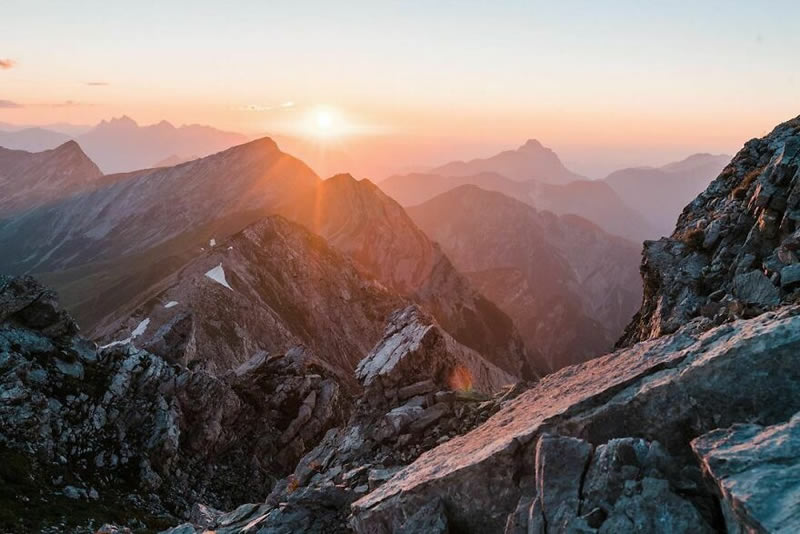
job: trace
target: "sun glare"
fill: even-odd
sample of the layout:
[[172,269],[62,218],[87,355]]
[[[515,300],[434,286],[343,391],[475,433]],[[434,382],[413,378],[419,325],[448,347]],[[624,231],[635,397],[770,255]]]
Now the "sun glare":
[[333,117],[330,112],[326,111],[318,111],[316,116],[316,120],[317,126],[321,131],[327,131],[331,129],[333,125]]
[[325,138],[338,137],[344,133],[345,125],[340,113],[333,109],[325,107],[312,110],[309,120],[310,133],[316,137]]

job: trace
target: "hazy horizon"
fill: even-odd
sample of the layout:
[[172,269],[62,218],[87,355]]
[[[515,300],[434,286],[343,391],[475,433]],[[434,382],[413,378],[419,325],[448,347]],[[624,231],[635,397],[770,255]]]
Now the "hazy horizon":
[[[699,152],[734,154],[745,141],[796,115],[800,82],[795,55],[800,38],[793,28],[800,6],[789,2],[772,2],[772,9],[718,2],[642,6],[632,1],[603,6],[514,2],[490,6],[475,2],[427,4],[391,2],[378,5],[362,2],[333,7],[320,2],[241,5],[220,17],[215,4],[178,2],[160,6],[156,17],[147,5],[121,6],[86,1],[79,10],[56,3],[13,1],[4,8],[5,42],[0,54],[0,122],[35,125],[57,123],[90,124],[127,114],[143,125],[166,120],[174,124],[203,124],[252,136],[300,137],[319,153],[339,153],[337,162],[320,172],[348,171],[378,180],[394,172],[495,153],[535,138],[554,150],[570,169],[595,179],[622,167],[663,164]],[[340,161],[354,161],[350,169]]]

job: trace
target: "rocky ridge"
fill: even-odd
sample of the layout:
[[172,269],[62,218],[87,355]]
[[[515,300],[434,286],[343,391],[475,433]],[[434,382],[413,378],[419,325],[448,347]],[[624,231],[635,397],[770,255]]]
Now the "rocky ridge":
[[352,374],[358,361],[381,339],[386,318],[392,311],[405,305],[405,301],[356,268],[350,260],[328,246],[325,240],[297,224],[278,216],[271,216],[251,225],[228,239],[216,241],[177,273],[158,285],[154,291],[141,297],[127,314],[119,309],[116,315],[126,317],[94,328],[95,336],[105,344],[129,338],[132,332],[144,325],[134,341],[135,345],[176,363],[223,374],[260,352],[280,354],[301,343],[353,383]]
[[326,239],[332,247],[349,256],[355,264],[392,290],[419,304],[432,315],[441,326],[460,343],[476,351],[489,361],[509,373],[528,379],[534,378],[544,372],[542,356],[537,347],[525,345],[511,318],[472,286],[467,278],[459,272],[445,254],[412,220],[401,206],[383,193],[368,180],[356,180],[350,175],[342,174],[321,182],[313,192],[280,211],[289,219],[299,222]]

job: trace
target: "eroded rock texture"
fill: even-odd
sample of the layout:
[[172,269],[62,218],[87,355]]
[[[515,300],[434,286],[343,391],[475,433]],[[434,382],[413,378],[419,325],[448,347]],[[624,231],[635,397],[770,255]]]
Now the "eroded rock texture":
[[[92,503],[88,517],[183,515],[198,501],[224,509],[268,494],[275,478],[290,472],[296,461],[330,429],[344,422],[351,406],[332,370],[300,347],[276,357],[261,355],[222,377],[169,364],[161,358],[126,345],[98,351],[93,344],[76,335],[77,326],[58,304],[54,294],[30,278],[0,278],[0,453],[3,462],[17,466],[3,471],[2,529],[37,530],[45,525],[36,521],[78,520],[70,505],[62,511],[53,501]],[[129,502],[123,514],[117,508],[122,501]]]

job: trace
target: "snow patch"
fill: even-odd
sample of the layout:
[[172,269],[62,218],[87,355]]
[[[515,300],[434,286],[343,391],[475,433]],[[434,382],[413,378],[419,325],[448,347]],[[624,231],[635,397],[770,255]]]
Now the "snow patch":
[[112,342],[108,344],[101,346],[100,349],[104,349],[109,348],[115,346],[128,344],[132,342],[135,338],[143,334],[146,330],[150,322],[150,318],[146,318],[140,322],[137,326],[131,333],[129,337],[122,340]]
[[164,305],[164,308],[167,309],[171,308],[179,304],[178,303],[177,301],[170,301]]
[[213,248],[214,247],[216,246],[216,241],[213,237],[209,242],[209,247]]
[[226,279],[224,270],[221,262],[218,266],[208,271],[205,276],[211,279],[229,289],[232,290],[232,287],[228,283]]

